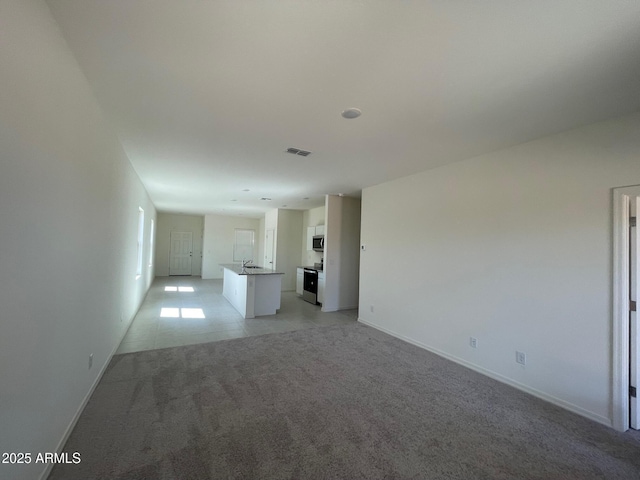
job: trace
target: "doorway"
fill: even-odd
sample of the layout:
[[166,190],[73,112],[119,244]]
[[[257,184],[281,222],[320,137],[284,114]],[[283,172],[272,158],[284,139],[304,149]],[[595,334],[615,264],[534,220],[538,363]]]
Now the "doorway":
[[188,275],[192,274],[193,235],[193,232],[174,232],[172,231],[170,235],[170,250],[169,273],[170,276]]
[[265,263],[264,267],[270,269],[274,269],[274,239],[275,233],[274,229],[267,229],[265,235]]
[[636,225],[636,218],[640,210],[640,186],[614,188],[614,234],[613,323],[613,427],[624,432],[630,428],[640,429],[640,411],[637,394],[640,377],[640,343],[636,305],[640,291],[638,282],[640,265],[638,258],[640,239]]

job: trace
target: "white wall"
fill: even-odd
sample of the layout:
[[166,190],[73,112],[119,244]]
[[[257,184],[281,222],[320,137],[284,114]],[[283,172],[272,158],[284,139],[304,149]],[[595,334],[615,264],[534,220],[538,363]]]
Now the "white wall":
[[[612,335],[612,187],[640,184],[640,114],[584,127],[363,190],[362,240],[367,250],[361,254],[360,319],[548,399],[598,421],[611,425]],[[523,367],[515,363],[515,350],[527,353],[527,364]],[[469,336],[478,338],[477,350],[469,347]]]
[[[44,2],[34,0],[5,0],[0,7],[0,147],[0,378],[0,452],[53,452],[59,447],[85,399],[125,333],[152,280],[153,273],[148,266],[150,220],[156,217],[154,208],[114,134],[108,126],[77,63],[70,52]],[[43,463],[18,466],[0,464],[0,478],[37,479],[45,470]],[[138,206],[145,210],[144,274],[136,280]],[[93,368],[88,368],[89,354],[93,354]]]
[[257,256],[259,249],[258,241],[258,236],[260,228],[260,220],[242,217],[226,216],[209,214],[204,216],[204,228],[203,251],[202,274],[203,279],[223,279],[223,269],[219,266],[222,264],[233,263],[233,249],[235,238],[235,228],[255,230],[255,238],[256,244],[254,262],[259,265],[259,259]]
[[312,250],[307,250],[307,227],[312,226],[325,225],[325,213],[326,209],[324,205],[316,208],[307,210],[303,212],[303,217],[302,221],[303,225],[302,232],[302,245],[301,266],[312,266],[316,263],[320,263],[323,256],[323,252],[316,252]]
[[301,256],[302,234],[302,211],[279,209],[278,211],[276,243],[276,249],[275,270],[285,273],[282,280],[282,291],[295,291],[296,287],[296,283],[297,267]]
[[333,195],[326,195],[325,226],[325,242],[324,255],[325,287],[322,311],[328,312],[337,310],[354,308],[358,307],[359,281],[359,247],[361,215],[361,201],[358,199]]
[[264,219],[265,228],[266,230],[271,229],[277,229],[278,221],[278,214],[279,210],[278,209],[274,209],[265,213]]
[[297,268],[301,257],[302,227],[303,212],[295,210],[275,209],[266,212],[264,219],[264,230],[274,230],[274,269],[284,274],[282,281],[282,291],[295,291],[296,283]]
[[192,275],[197,276],[201,275],[202,271],[203,232],[204,228],[204,216],[177,214],[173,214],[162,212],[158,213],[156,244],[156,276],[169,276],[170,242],[171,232],[191,232],[193,235]]
[[258,254],[256,263],[262,266],[266,266],[264,261],[265,255],[265,217],[263,216],[259,221],[258,244]]
[[[340,243],[341,255],[341,260],[339,278],[339,285],[338,310],[344,309],[357,308],[359,301],[359,283],[360,249],[361,209],[361,200],[357,198],[346,197],[342,197],[342,219]],[[331,241],[329,247],[331,250]]]

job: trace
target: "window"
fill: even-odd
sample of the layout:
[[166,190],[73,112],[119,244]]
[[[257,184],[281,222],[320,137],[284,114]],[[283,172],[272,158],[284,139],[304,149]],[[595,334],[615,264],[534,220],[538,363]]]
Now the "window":
[[235,229],[235,235],[233,257],[234,262],[254,260],[254,243],[255,231],[246,229]]
[[150,232],[149,253],[149,267],[153,267],[154,249],[154,221],[155,220],[151,219],[150,224]]
[[137,277],[142,276],[143,252],[144,226],[144,210],[139,206],[138,223],[138,229],[137,252],[137,268],[136,273]]

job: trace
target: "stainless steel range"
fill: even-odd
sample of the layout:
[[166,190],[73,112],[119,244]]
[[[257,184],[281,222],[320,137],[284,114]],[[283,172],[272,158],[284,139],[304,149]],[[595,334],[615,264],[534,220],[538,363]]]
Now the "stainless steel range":
[[308,268],[304,268],[303,289],[303,293],[302,298],[306,301],[313,304],[317,304],[318,280],[318,271],[314,269]]

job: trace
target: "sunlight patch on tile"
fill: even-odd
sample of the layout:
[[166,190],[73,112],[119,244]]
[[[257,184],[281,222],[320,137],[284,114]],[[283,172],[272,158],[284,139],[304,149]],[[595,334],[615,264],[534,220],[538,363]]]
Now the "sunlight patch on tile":
[[194,287],[190,286],[165,286],[164,289],[165,292],[195,292],[195,291]]
[[196,319],[200,318],[202,319],[206,318],[204,312],[202,308],[183,308],[163,307],[161,310],[160,317],[167,318],[175,318]]
[[182,308],[181,311],[182,318],[205,318],[204,312],[202,308]]
[[160,316],[164,318],[178,318],[180,317],[180,313],[179,308],[163,308],[162,307]]

